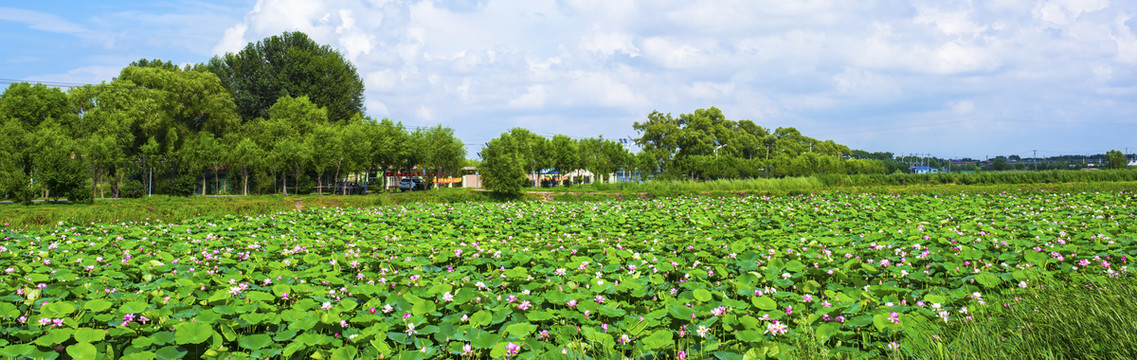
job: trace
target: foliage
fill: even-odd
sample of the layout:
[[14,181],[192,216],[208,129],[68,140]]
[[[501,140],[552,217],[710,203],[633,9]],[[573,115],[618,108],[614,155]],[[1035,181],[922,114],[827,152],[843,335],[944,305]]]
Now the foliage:
[[1137,285],[1128,278],[1103,278],[1073,274],[1069,280],[1036,279],[1036,285],[1010,289],[988,300],[1001,306],[997,308],[985,308],[971,314],[972,319],[989,319],[985,321],[967,321],[948,324],[931,323],[918,331],[930,341],[910,337],[901,344],[902,358],[921,359],[947,359],[952,358],[985,359],[1018,359],[1029,353],[1035,358],[1121,359],[1137,357],[1137,349],[1131,346],[1137,339],[1137,329],[1127,321],[1137,315]]
[[649,155],[638,160],[654,160],[655,164],[639,164],[643,169],[659,168],[670,178],[683,179],[717,179],[765,177],[807,176],[817,174],[840,174],[883,170],[879,165],[851,164],[848,157],[851,153],[849,148],[829,140],[823,141],[804,136],[794,128],[765,129],[748,120],[729,121],[719,109],[713,107],[675,116],[652,111],[645,122],[636,122],[633,128],[642,135],[634,141]]
[[[1001,302],[1022,295],[1022,316],[1038,326],[1072,320],[1057,317],[1101,309],[1122,309],[1104,303],[1130,296],[1128,262],[1137,252],[1137,226],[1119,200],[1133,193],[996,194],[929,197],[856,194],[639,200],[616,203],[498,203],[418,204],[349,210],[328,208],[249,216],[220,216],[173,223],[163,221],[61,226],[40,231],[5,231],[0,260],[9,263],[0,286],[0,354],[9,357],[53,357],[60,348],[79,358],[97,353],[178,358],[221,357],[412,358],[512,357],[517,358],[763,358],[832,357],[861,359],[900,356],[917,346],[935,345],[925,331],[936,326],[1001,326]],[[1109,356],[1126,356],[1110,339],[1039,334],[1038,340],[1057,339],[1055,357],[1078,357],[1088,350]],[[1094,321],[1120,340],[1133,339],[1124,317],[1090,313],[1071,330],[1088,329]],[[1090,296],[1085,308],[1075,296],[1052,301],[1047,291],[1090,283],[1118,290]],[[1046,307],[1050,301],[1071,309]],[[946,348],[950,358],[963,351]]]
[[479,170],[484,187],[497,193],[506,194],[517,194],[528,181],[525,175],[525,167],[526,161],[524,157],[523,146],[520,139],[516,139],[511,132],[507,132],[492,140],[481,150],[482,161]]
[[146,195],[146,189],[142,182],[137,180],[129,180],[122,183],[120,189],[121,196],[124,198],[139,198]]
[[425,129],[418,129],[410,135],[409,142],[413,145],[411,158],[415,159],[416,165],[424,170],[425,182],[428,188],[434,185],[435,179],[439,174],[449,173],[453,174],[458,172],[465,159],[465,148],[461,140],[454,136],[452,129],[439,126]]
[[175,196],[190,196],[195,193],[196,185],[196,180],[194,177],[187,175],[182,175],[169,185],[169,194]]
[[1125,169],[1128,165],[1128,161],[1125,154],[1122,154],[1121,151],[1115,150],[1111,150],[1106,153],[1106,164],[1107,168],[1112,169]]
[[232,95],[243,122],[247,122],[259,117],[266,118],[270,116],[269,109],[282,96],[300,97],[305,95],[318,106],[327,109],[329,119],[334,122],[345,122],[356,114],[363,111],[363,83],[354,66],[330,46],[317,44],[302,32],[286,32],[248,45],[237,53],[228,53],[213,58],[203,67],[217,76]]

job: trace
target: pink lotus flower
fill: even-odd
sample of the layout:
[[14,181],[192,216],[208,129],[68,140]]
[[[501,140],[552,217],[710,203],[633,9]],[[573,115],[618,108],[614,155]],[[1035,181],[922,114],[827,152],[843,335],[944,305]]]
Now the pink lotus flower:
[[506,345],[505,349],[508,355],[515,355],[519,353],[521,345],[510,342]]

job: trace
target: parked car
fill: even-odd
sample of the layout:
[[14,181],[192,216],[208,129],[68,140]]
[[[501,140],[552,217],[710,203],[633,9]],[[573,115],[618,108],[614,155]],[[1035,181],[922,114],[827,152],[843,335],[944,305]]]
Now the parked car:
[[422,180],[418,178],[407,177],[400,180],[398,187],[400,191],[406,191],[425,190],[425,186]]

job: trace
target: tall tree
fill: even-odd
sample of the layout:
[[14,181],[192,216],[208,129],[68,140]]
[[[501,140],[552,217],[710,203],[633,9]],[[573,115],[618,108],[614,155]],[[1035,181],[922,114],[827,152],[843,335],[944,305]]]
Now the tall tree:
[[527,182],[524,165],[525,160],[520,149],[521,146],[513,136],[508,132],[492,140],[482,149],[481,154],[482,160],[479,169],[485,187],[497,193],[512,195],[518,194],[522,186]]
[[565,135],[557,134],[548,142],[548,157],[551,163],[551,167],[555,169],[560,176],[564,176],[572,171],[580,168],[580,162],[579,149],[575,140]]
[[1115,149],[1107,152],[1105,157],[1106,161],[1106,164],[1109,169],[1125,169],[1128,165],[1128,161],[1125,155],[1120,151]]
[[465,148],[461,140],[454,136],[452,128],[438,126],[425,129],[417,129],[411,136],[414,144],[419,166],[424,170],[425,183],[429,186],[433,186],[438,175],[455,174],[463,165],[465,158]]
[[[336,175],[337,183],[341,173],[350,174],[361,170],[365,172],[369,169],[369,164],[373,150],[369,127],[373,126],[373,122],[366,122],[362,117],[357,114],[341,132],[341,138],[343,145],[343,155],[341,163],[337,167]],[[342,186],[341,193],[346,195],[347,188]]]
[[212,58],[205,68],[214,73],[231,92],[244,122],[260,117],[268,117],[268,110],[280,96],[307,96],[317,105],[328,109],[328,118],[336,122],[344,122],[363,110],[363,83],[354,66],[328,45],[319,45],[302,32],[286,32],[248,45],[237,53],[230,53]]
[[547,139],[528,130],[523,128],[515,128],[509,131],[520,152],[520,155],[523,160],[523,166],[533,178],[533,187],[540,187],[540,182],[539,170],[546,165],[548,157],[546,154],[546,145]]
[[250,177],[250,170],[263,164],[265,155],[263,150],[250,138],[234,134],[225,138],[230,149],[227,153],[228,157],[229,169],[239,171],[242,182],[242,195],[248,195],[248,181]]
[[209,131],[219,138],[224,136],[227,131],[235,130],[240,121],[231,95],[215,74],[204,71],[182,71],[175,67],[155,66],[144,67],[130,66],[123,69],[116,80],[129,81],[139,86],[160,91],[158,95],[161,108],[170,123],[166,127],[176,129],[184,140],[192,137],[191,133],[202,131]]
[[[337,169],[342,165],[344,157],[342,134],[340,130],[340,126],[329,124],[321,124],[316,127],[313,132],[307,136],[305,141],[311,143],[313,158],[312,166],[317,178],[317,188],[319,194],[323,195],[323,179],[329,169]],[[332,182],[333,186],[337,180],[333,178]]]
[[[9,149],[6,161],[12,170],[5,176],[8,180],[8,192],[14,194],[22,203],[29,204],[39,191],[43,181],[37,181],[38,172],[48,167],[59,168],[60,163],[46,164],[57,159],[44,159],[47,154],[36,152],[52,150],[46,143],[50,140],[63,140],[58,137],[72,137],[73,124],[78,118],[77,113],[67,94],[56,88],[51,88],[40,84],[32,85],[25,82],[12,83],[0,96],[0,115],[8,119],[3,126],[5,135],[3,139]],[[49,126],[41,127],[44,122],[50,122]],[[41,136],[51,136],[51,139],[39,138]]]
[[[371,156],[371,162],[383,174],[397,169],[406,164],[405,155],[410,149],[408,145],[409,135],[402,123],[385,118],[369,128],[373,146]],[[383,176],[384,181],[382,185],[385,189],[390,185],[386,183],[388,176]]]
[[[320,126],[328,124],[327,111],[310,102],[306,96],[297,97],[283,96],[269,110],[269,116],[270,146],[266,147],[279,162],[278,165],[293,172],[294,178],[298,185],[304,170],[311,161],[313,152],[313,143],[305,140]],[[286,176],[282,176],[282,191],[287,195],[287,183]]]
[[92,193],[94,194],[96,184],[106,181],[110,184],[112,198],[119,198],[119,184],[125,177],[132,161],[138,152],[134,130],[137,124],[147,118],[158,117],[159,106],[156,100],[150,96],[151,91],[124,80],[117,80],[109,83],[72,88],[69,93],[81,116],[77,124],[78,131],[84,135],[78,138],[92,173]]

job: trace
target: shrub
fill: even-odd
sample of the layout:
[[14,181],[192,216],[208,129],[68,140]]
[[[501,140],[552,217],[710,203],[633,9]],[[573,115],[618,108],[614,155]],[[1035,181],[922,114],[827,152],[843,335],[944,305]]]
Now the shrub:
[[181,175],[172,183],[171,183],[168,189],[169,195],[176,196],[192,196],[195,192],[197,183],[196,178],[188,175]]
[[127,180],[122,182],[119,186],[119,196],[123,198],[140,198],[146,194],[146,190],[145,186],[141,181],[137,180]]

